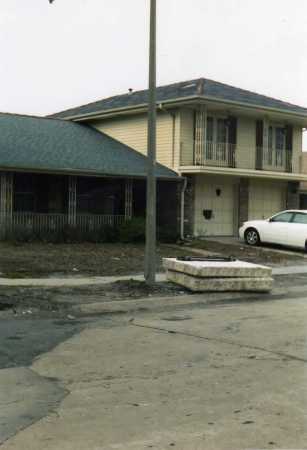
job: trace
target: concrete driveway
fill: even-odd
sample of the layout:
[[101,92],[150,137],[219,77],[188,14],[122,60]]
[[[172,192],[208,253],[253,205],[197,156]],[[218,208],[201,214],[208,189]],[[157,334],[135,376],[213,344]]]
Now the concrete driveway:
[[61,404],[50,413],[3,444],[2,450],[93,450],[130,449],[137,450],[150,448],[162,450],[172,448],[188,450],[217,449],[301,449],[306,448],[307,436],[306,422],[307,408],[307,306],[306,297],[302,296],[277,300],[238,303],[200,307],[188,307],[182,311],[152,313],[129,317],[116,316],[107,323],[99,318],[84,330],[36,360],[31,368],[39,377],[57,381],[57,386],[68,392]]
[[[285,255],[296,256],[300,258],[307,259],[307,254],[303,250],[295,249],[288,247],[284,247],[276,245],[266,244],[261,244],[260,246],[255,248],[260,248],[264,251],[268,251],[277,253]],[[246,247],[246,249],[250,249],[251,247],[245,244],[239,237],[233,236],[223,236],[221,237],[206,237],[205,241],[217,242],[222,243],[228,245],[233,245],[242,247]]]

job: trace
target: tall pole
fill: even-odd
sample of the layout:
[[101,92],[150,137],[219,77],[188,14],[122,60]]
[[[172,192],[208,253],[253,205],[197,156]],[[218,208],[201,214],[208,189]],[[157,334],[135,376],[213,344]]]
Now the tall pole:
[[149,53],[149,86],[148,109],[148,137],[147,158],[148,162],[147,175],[147,188],[146,211],[146,235],[145,258],[145,277],[146,283],[150,285],[155,283],[156,275],[156,176],[155,172],[156,162],[156,0],[150,0],[150,30]]

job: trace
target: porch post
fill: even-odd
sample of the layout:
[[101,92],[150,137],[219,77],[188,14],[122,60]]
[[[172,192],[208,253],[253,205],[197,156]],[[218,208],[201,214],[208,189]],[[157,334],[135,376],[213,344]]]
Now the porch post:
[[201,109],[196,112],[195,125],[195,133],[194,156],[194,165],[203,165],[205,158],[206,136],[207,111],[205,107],[201,107]]
[[68,185],[68,225],[74,227],[76,226],[76,200],[77,182],[77,178],[74,176],[69,176]]
[[239,226],[242,226],[243,223],[248,220],[249,210],[249,194],[250,180],[247,178],[241,178],[239,182],[239,186],[238,217]]
[[0,175],[0,238],[5,240],[8,231],[11,231],[12,227],[13,200],[13,173],[1,172]]
[[133,181],[132,179],[128,179],[126,180],[125,189],[125,220],[129,220],[132,218],[133,206]]

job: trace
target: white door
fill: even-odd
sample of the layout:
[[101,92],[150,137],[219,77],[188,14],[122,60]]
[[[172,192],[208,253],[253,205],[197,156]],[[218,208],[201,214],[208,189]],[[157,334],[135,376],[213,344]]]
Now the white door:
[[307,239],[307,214],[302,212],[296,212],[293,217],[291,222],[288,227],[288,245],[295,247],[305,248],[305,246]]
[[218,179],[211,177],[198,176],[197,178],[195,194],[195,230],[194,232],[196,236],[232,236],[234,232],[235,202],[236,186],[230,179],[229,181],[222,178]]
[[285,245],[289,245],[288,240],[288,234],[289,226],[294,214],[293,212],[284,212],[274,216],[266,223],[263,240],[272,243]]
[[271,182],[265,181],[253,180],[250,185],[249,202],[249,207],[248,220],[259,220],[266,219],[275,214],[286,209],[286,183]]

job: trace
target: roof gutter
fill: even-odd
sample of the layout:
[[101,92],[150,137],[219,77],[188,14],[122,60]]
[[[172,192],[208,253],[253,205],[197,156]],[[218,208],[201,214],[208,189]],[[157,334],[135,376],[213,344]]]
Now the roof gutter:
[[[25,168],[10,166],[4,166],[0,165],[0,171],[8,172],[31,173],[39,174],[62,175],[69,175],[90,177],[101,178],[123,178],[125,179],[129,178],[138,179],[146,179],[146,174],[142,175],[134,174],[112,174],[98,173],[94,171],[88,170],[82,170],[65,168],[61,169],[53,169],[55,170],[44,168]],[[172,181],[182,181],[182,177],[180,175],[176,176],[159,176],[155,177],[159,180]]]
[[[183,97],[157,102],[157,105],[161,104],[170,106],[193,101],[203,102],[210,101],[217,103],[231,105],[251,109],[263,110],[278,113],[290,115],[300,119],[305,118],[307,119],[307,114],[302,114],[284,109],[258,105],[247,103],[232,101],[233,100],[222,99],[212,96],[204,96],[195,95],[191,96]],[[63,120],[84,121],[91,119],[98,119],[126,113],[127,112],[146,112],[148,109],[148,103],[141,103],[143,104],[118,108],[113,108],[103,111],[98,111],[91,113],[74,115],[63,117]]]

